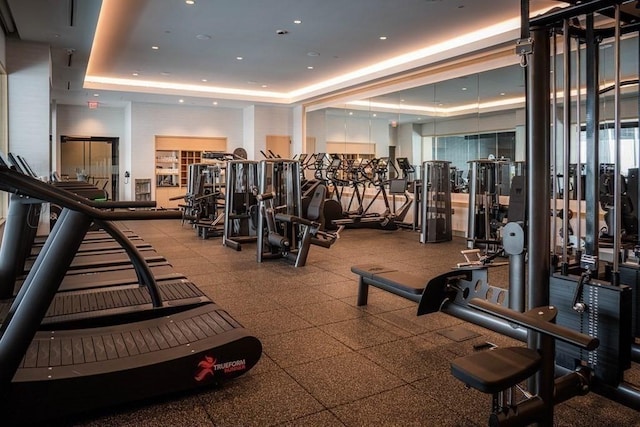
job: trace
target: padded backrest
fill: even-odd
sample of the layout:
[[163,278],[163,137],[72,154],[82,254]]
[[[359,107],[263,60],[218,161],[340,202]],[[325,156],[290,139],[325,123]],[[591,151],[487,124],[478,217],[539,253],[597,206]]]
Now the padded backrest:
[[326,185],[321,184],[316,187],[308,206],[306,214],[306,218],[313,221],[317,221],[321,219],[322,211],[324,203],[326,196]]

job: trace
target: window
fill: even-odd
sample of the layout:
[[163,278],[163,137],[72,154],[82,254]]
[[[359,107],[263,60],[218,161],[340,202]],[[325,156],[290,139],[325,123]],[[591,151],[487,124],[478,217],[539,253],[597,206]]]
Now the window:
[[484,133],[483,134],[443,136],[436,137],[432,152],[434,160],[445,160],[451,162],[451,166],[464,171],[468,170],[468,161],[473,160],[490,158],[488,156],[495,156],[495,158],[515,159],[515,152],[516,138],[515,131],[506,131],[502,132]]

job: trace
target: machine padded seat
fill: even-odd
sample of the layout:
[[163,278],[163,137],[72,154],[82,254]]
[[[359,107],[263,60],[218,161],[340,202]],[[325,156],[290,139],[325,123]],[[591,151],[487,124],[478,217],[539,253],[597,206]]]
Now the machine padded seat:
[[541,357],[537,351],[524,347],[504,347],[480,352],[456,359],[451,364],[451,371],[454,376],[469,386],[482,392],[494,394],[507,389],[530,377],[538,370],[541,363]]

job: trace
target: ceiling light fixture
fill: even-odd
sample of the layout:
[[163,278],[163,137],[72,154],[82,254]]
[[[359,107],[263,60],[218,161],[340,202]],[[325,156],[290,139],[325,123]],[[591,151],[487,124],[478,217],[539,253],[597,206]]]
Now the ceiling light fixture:
[[312,66],[307,66],[307,69],[311,70],[315,68]]
[[467,87],[462,87],[461,90],[463,91],[467,91]]
[[184,103],[184,99],[179,99],[178,103],[179,102],[180,103]]
[[213,37],[211,35],[205,34],[199,34],[194,37],[199,40],[209,40]]
[[132,75],[135,76],[139,76],[139,73],[137,72],[133,72]]
[[188,5],[193,5],[195,4],[195,0],[185,0],[185,3]]
[[236,59],[239,60],[239,61],[245,59],[241,56],[237,56]]
[[157,46],[152,46],[152,48],[151,46],[152,50],[159,50],[159,47]]
[[86,87],[90,89],[106,89],[115,90],[114,87],[127,88],[138,88],[146,91],[153,90],[166,90],[180,92],[180,93],[191,92],[196,96],[200,96],[203,94],[222,94],[244,96],[253,96],[261,98],[271,98],[274,100],[287,100],[289,99],[286,93],[258,90],[252,90],[223,87],[219,87],[207,85],[187,84],[175,83],[164,81],[157,81],[133,79],[114,78],[102,76],[97,76],[87,75],[85,78]]
[[200,80],[203,82],[207,82],[208,80],[204,78]]
[[379,39],[382,40],[387,40],[387,36],[380,36]]
[[293,20],[294,24],[301,24],[302,21],[300,20],[294,20],[294,22]]
[[212,105],[213,104],[214,105],[218,105],[218,102],[217,101],[213,101]]
[[314,51],[311,51],[307,53],[307,56],[313,57],[317,57],[321,55],[319,53]]
[[99,97],[99,94],[98,93],[94,93],[93,96],[95,97]]

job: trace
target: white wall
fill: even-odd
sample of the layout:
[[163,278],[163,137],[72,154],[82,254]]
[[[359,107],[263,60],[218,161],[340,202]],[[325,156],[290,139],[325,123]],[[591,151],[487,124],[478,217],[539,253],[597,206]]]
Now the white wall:
[[131,177],[129,185],[132,189],[134,180],[147,178],[155,182],[155,136],[187,136],[210,137],[227,137],[227,150],[232,152],[235,148],[243,147],[243,110],[239,109],[182,106],[172,106],[156,104],[134,103],[131,108]]
[[9,150],[24,157],[38,175],[48,176],[50,169],[50,147],[49,143],[50,127],[50,69],[50,51],[47,45],[10,40],[6,41],[6,55],[8,79],[8,124]]
[[[254,115],[254,125],[255,159],[258,160],[262,158],[260,150],[266,151],[266,136],[270,135],[287,136],[291,137],[293,133],[293,109],[289,107],[277,107],[255,106]],[[296,154],[292,152],[291,155]]]

